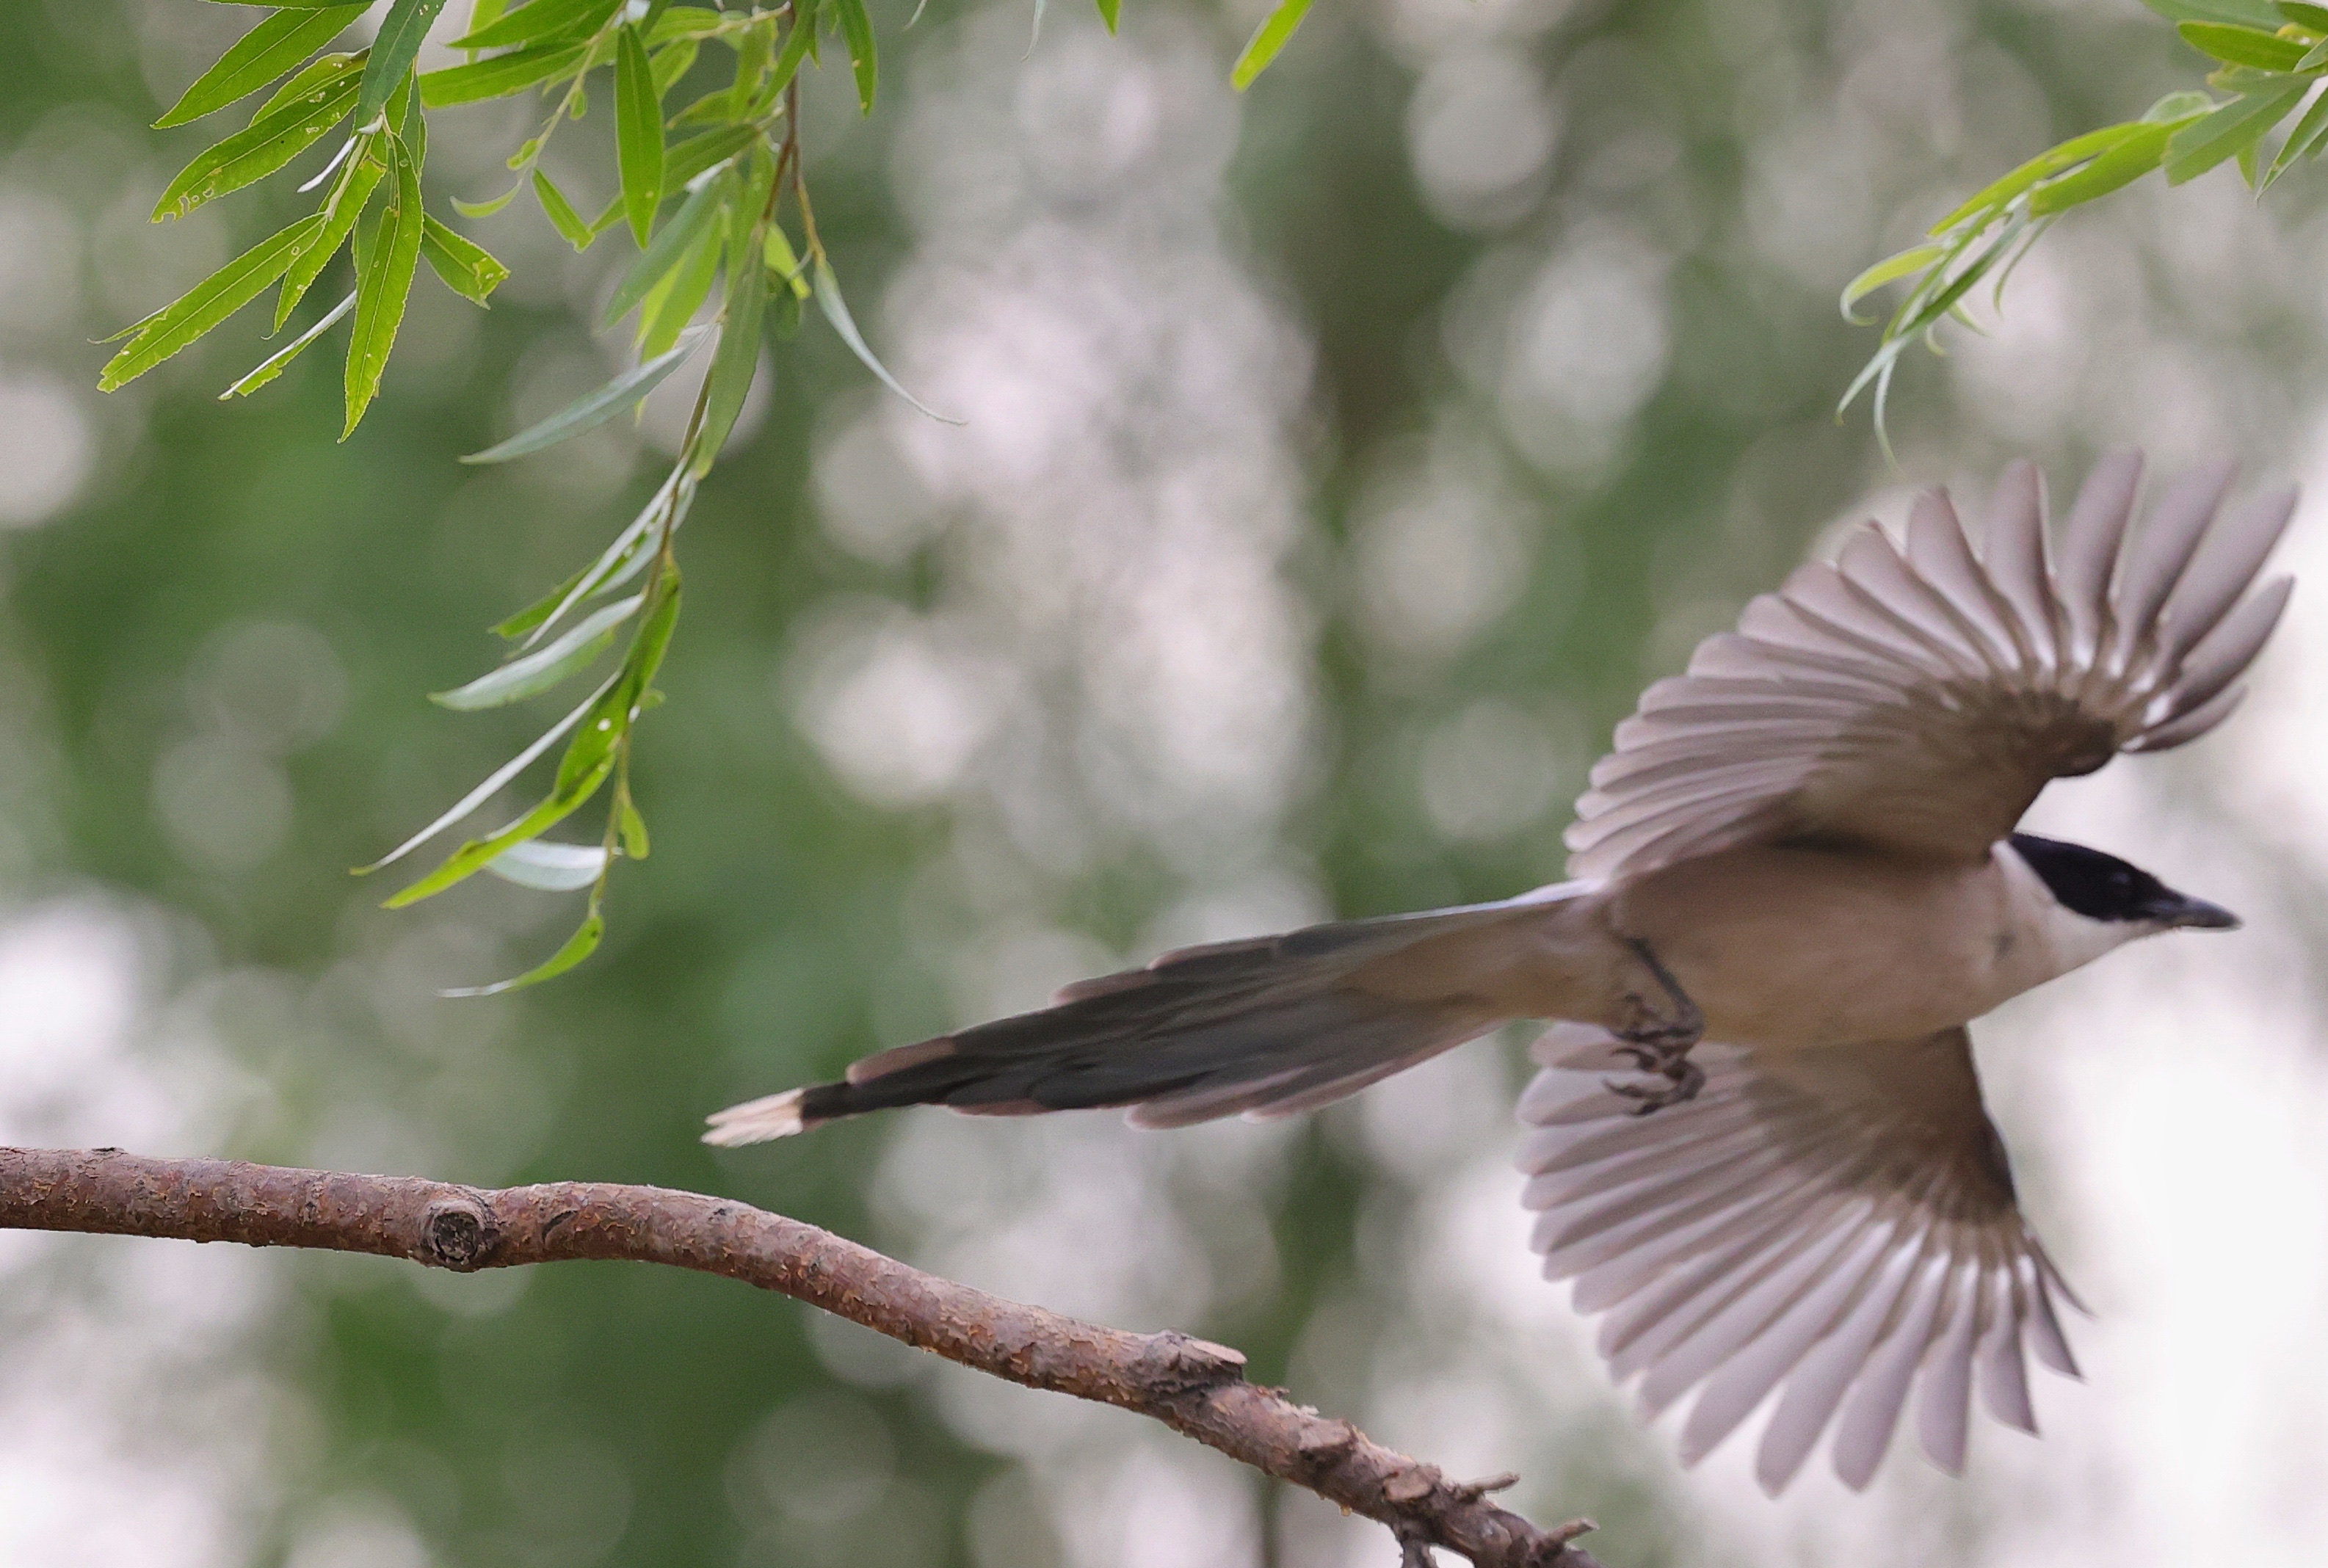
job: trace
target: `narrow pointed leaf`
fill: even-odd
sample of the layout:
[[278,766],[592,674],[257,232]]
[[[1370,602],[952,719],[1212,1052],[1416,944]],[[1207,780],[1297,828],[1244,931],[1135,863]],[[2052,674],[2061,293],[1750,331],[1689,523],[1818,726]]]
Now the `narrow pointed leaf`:
[[813,294],[825,316],[852,352],[882,383],[925,415],[949,425],[961,425],[966,422],[939,414],[906,390],[872,352],[852,318],[830,265],[820,257],[814,266]]
[[230,136],[196,156],[169,184],[153,210],[155,221],[184,215],[211,200],[243,187],[283,167],[346,117],[357,97],[361,56],[333,55],[325,57],[303,71],[242,131]]
[[1098,13],[1108,32],[1112,35],[1119,32],[1121,0],[1095,0]]
[[480,987],[446,989],[438,993],[446,999],[464,999],[493,996],[537,984],[561,975],[592,955],[603,938],[605,925],[603,915],[594,908],[581,925],[549,960],[534,969],[514,978]]
[[625,24],[618,33],[615,87],[618,164],[626,213],[636,241],[643,248],[647,244],[662,194],[664,173],[664,145],[660,98],[654,88],[652,69],[635,27]]
[[762,138],[760,131],[750,126],[733,126],[667,146],[664,186],[668,192],[689,187],[705,172],[735,156]]
[[877,43],[873,26],[862,0],[833,0],[854,71],[861,113],[869,115],[874,106],[878,79]]
[[1243,91],[1265,70],[1290,41],[1305,18],[1310,0],[1280,0],[1276,6],[1256,29],[1233,67],[1231,80],[1234,90]]
[[1971,196],[1957,209],[1933,225],[1928,232],[1937,238],[1979,216],[1995,214],[2041,181],[2104,154],[2136,132],[2141,122],[2126,122],[2100,128],[2067,141],[2025,162]]
[[2299,103],[2309,87],[2300,80],[2280,89],[2243,97],[2175,131],[2168,144],[2164,166],[2170,184],[2184,183],[2248,148]]
[[517,92],[568,70],[582,60],[586,46],[552,42],[423,74],[418,79],[423,105],[429,109],[487,100]]
[[610,645],[615,629],[638,611],[642,596],[634,596],[602,606],[555,640],[457,689],[430,694],[430,700],[450,709],[469,711],[506,705],[552,689],[591,663]]
[[707,299],[718,268],[724,240],[718,226],[706,227],[677,266],[651,292],[642,305],[638,348],[643,359],[657,358],[670,351]]
[[421,253],[439,278],[453,290],[482,306],[487,304],[492,294],[509,276],[509,268],[472,240],[431,216],[424,219]]
[[743,406],[758,363],[761,342],[760,325],[765,299],[765,269],[761,266],[739,265],[729,269],[729,285],[718,344],[709,373],[693,471],[699,476],[708,471],[726,441]]
[[369,256],[360,254],[359,296],[346,369],[344,440],[354,429],[378,390],[404,311],[418,265],[424,227],[418,171],[399,140],[390,137],[387,143],[393,184],[377,224],[377,238]]
[[779,94],[790,84],[815,42],[817,0],[795,0],[793,18],[764,94],[768,97]]
[[476,873],[512,846],[531,840],[566,818],[587,801],[612,772],[613,757],[609,751],[568,780],[563,773],[553,793],[521,817],[483,839],[465,841],[433,870],[382,902],[385,908],[404,908],[439,893]]
[[356,869],[355,874],[365,875],[393,864],[415,849],[473,814],[583,719],[621,679],[618,671],[553,727],[455,803],[450,809],[378,860]]
[[574,891],[588,887],[597,880],[608,860],[604,847],[538,840],[512,846],[485,868],[488,873],[517,885],[549,892]]
[[577,252],[586,251],[596,237],[591,227],[574,208],[568,200],[545,172],[536,167],[530,177],[535,193],[543,211],[559,231]]
[[2140,126],[2137,132],[2081,168],[2050,182],[2032,192],[2028,210],[2032,217],[2047,217],[2107,194],[2159,168],[2176,127],[2170,122]]
[[635,861],[649,858],[651,843],[646,823],[634,802],[625,793],[619,814],[619,830],[623,853]]
[[687,465],[677,465],[656,493],[590,567],[546,598],[493,629],[504,637],[524,636],[526,648],[539,641],[583,599],[626,585],[656,555],[663,534],[676,530],[685,519],[695,493],[695,482]]
[[2298,159],[2315,155],[2328,136],[2328,90],[2324,90],[2316,97],[2289,135],[2263,181],[2265,190]]
[[308,346],[353,308],[358,296],[352,291],[333,308],[295,340],[269,357],[219,395],[219,400],[225,400],[239,396],[247,397],[273,380]]
[[285,277],[277,307],[273,330],[279,331],[317,277],[346,243],[388,169],[385,152],[381,151],[376,136],[359,136],[361,145],[343,169],[320,214],[324,221],[311,239],[304,243]]
[[2178,26],[2179,34],[2194,49],[2223,62],[2276,73],[2294,71],[2307,51],[2307,45],[2299,40],[2277,36],[2274,22],[2272,31],[2201,22],[2184,22]]
[[148,318],[100,372],[99,390],[110,391],[150,370],[192,343],[230,316],[276,280],[290,266],[302,241],[313,234],[323,220],[312,215],[286,227],[227,264],[180,298]]
[[502,14],[483,27],[474,27],[453,42],[455,47],[468,49],[502,48],[546,38],[593,33],[618,10],[623,0],[532,0],[528,4]]
[[1841,295],[1841,310],[1845,320],[1855,324],[1872,324],[1873,318],[1861,318],[1853,309],[1860,300],[1882,286],[1926,269],[1945,254],[1944,247],[1929,244],[1911,248],[1874,264],[1853,279]]
[[243,36],[154,124],[156,129],[189,123],[242,99],[291,71],[344,29],[368,5],[338,4],[318,9],[277,11]]
[[459,462],[474,465],[496,464],[540,451],[598,425],[638,402],[698,348],[709,329],[702,328],[683,334],[681,342],[665,352],[621,375],[530,427],[487,449],[460,457]]
[[447,0],[393,0],[372,43],[355,110],[357,127],[368,127],[384,110],[390,96],[405,84],[427,32]]
[[2328,35],[2328,7],[2314,4],[2300,3],[2296,0],[2276,0],[2273,8],[2282,18],[2318,36]]
[[671,221],[657,231],[624,277],[601,316],[601,326],[610,326],[629,314],[658,282],[681,260],[700,230],[716,218],[723,189],[721,182],[711,179],[695,189]]

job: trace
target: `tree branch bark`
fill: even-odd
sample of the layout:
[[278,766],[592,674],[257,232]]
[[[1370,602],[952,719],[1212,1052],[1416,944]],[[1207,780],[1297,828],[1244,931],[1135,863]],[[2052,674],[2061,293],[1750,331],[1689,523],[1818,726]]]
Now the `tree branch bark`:
[[1467,1484],[1372,1441],[1347,1421],[1328,1418],[1244,1377],[1241,1353],[1178,1333],[1135,1334],[1090,1324],[933,1276],[812,1225],[726,1199],[652,1187],[569,1182],[489,1190],[425,1180],[262,1166],[233,1160],[149,1159],[115,1150],[0,1150],[0,1226],[369,1253],[460,1272],[577,1259],[643,1261],[713,1273],[785,1294],[950,1360],[1003,1379],[1137,1412],[1246,1464],[1391,1527],[1406,1563],[1427,1562],[1429,1546],[1458,1553],[1480,1568],[1601,1568],[1572,1540],[1593,1527],[1582,1519],[1545,1531],[1487,1498],[1515,1477]]

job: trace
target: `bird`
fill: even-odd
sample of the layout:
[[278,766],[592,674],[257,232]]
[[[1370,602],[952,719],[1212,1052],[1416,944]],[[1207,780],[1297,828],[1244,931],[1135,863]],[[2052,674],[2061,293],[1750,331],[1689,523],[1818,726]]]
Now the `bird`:
[[1920,1446],[1951,1474],[1964,1465],[1972,1391],[1999,1421],[2034,1434],[2027,1359],[2078,1377],[2060,1308],[2079,1303],[2020,1210],[2007,1151],[1984,1105],[1967,1026],[2005,1001],[2148,935],[2237,927],[2237,917],[2104,850],[2019,831],[2021,819],[2050,781],[2092,773],[2117,755],[2180,747],[2223,722],[2290,598],[2292,577],[2254,587],[2296,507],[2293,488],[2227,508],[2231,466],[2206,465],[2163,484],[2135,526],[2142,455],[2118,449],[2098,460],[2057,527],[2033,464],[2004,470],[1976,538],[1943,489],[1921,493],[1897,537],[1873,520],[1746,606],[1734,631],[1706,637],[1679,675],[1649,685],[1594,769],[1566,834],[1569,879],[1498,902],[1336,923],[1167,953],[1144,967],[1065,985],[1049,1007],[866,1056],[838,1080],[756,1099],[712,1114],[705,1141],[735,1147],[885,1108],[929,1103],[983,1115],[1120,1106],[1148,1129],[1310,1111],[1516,1020],[1543,1020],[1517,1158],[1543,1271],[1599,1321],[1598,1349],[1652,1418],[1694,1391],[1679,1457],[1694,1464],[1776,1395],[1754,1458],[1757,1480],[1776,1497],[1830,1431],[1833,1469],[1854,1490],[1874,1476],[1914,1391]]

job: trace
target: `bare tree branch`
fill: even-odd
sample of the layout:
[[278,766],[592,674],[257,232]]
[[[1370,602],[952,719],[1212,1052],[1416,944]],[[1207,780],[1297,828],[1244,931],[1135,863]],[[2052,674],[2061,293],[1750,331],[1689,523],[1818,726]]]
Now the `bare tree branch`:
[[1090,1324],[928,1274],[812,1225],[726,1199],[652,1187],[568,1182],[487,1191],[422,1179],[316,1171],[212,1160],[156,1160],[113,1150],[0,1150],[0,1228],[88,1232],[368,1253],[459,1271],[581,1259],[643,1261],[714,1273],[784,1294],[998,1378],[1135,1411],[1244,1463],[1393,1528],[1405,1563],[1427,1563],[1430,1546],[1461,1554],[1479,1568],[1601,1568],[1573,1539],[1594,1526],[1582,1519],[1545,1531],[1487,1499],[1516,1477],[1465,1484],[1244,1377],[1244,1357],[1233,1349],[1171,1332],[1142,1336]]

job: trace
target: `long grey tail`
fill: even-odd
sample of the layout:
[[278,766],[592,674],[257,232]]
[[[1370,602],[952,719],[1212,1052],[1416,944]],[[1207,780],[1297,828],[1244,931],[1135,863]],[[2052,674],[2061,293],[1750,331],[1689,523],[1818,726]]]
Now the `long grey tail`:
[[732,1146],[772,1139],[869,1111],[931,1103],[980,1114],[1023,1114],[1079,1108],[1131,1106],[1135,1124],[1170,1128],[1237,1113],[1287,1114],[1319,1106],[1493,1029],[1507,1019],[1461,993],[1424,1000],[1385,995],[1362,984],[1366,967],[1424,941],[1511,917],[1520,908],[1567,895],[1566,884],[1503,903],[1311,927],[1280,935],[1181,950],[1141,968],[1065,987],[1051,1007],[879,1053],[853,1064],[843,1079],[741,1103],[711,1115],[705,1142]]

